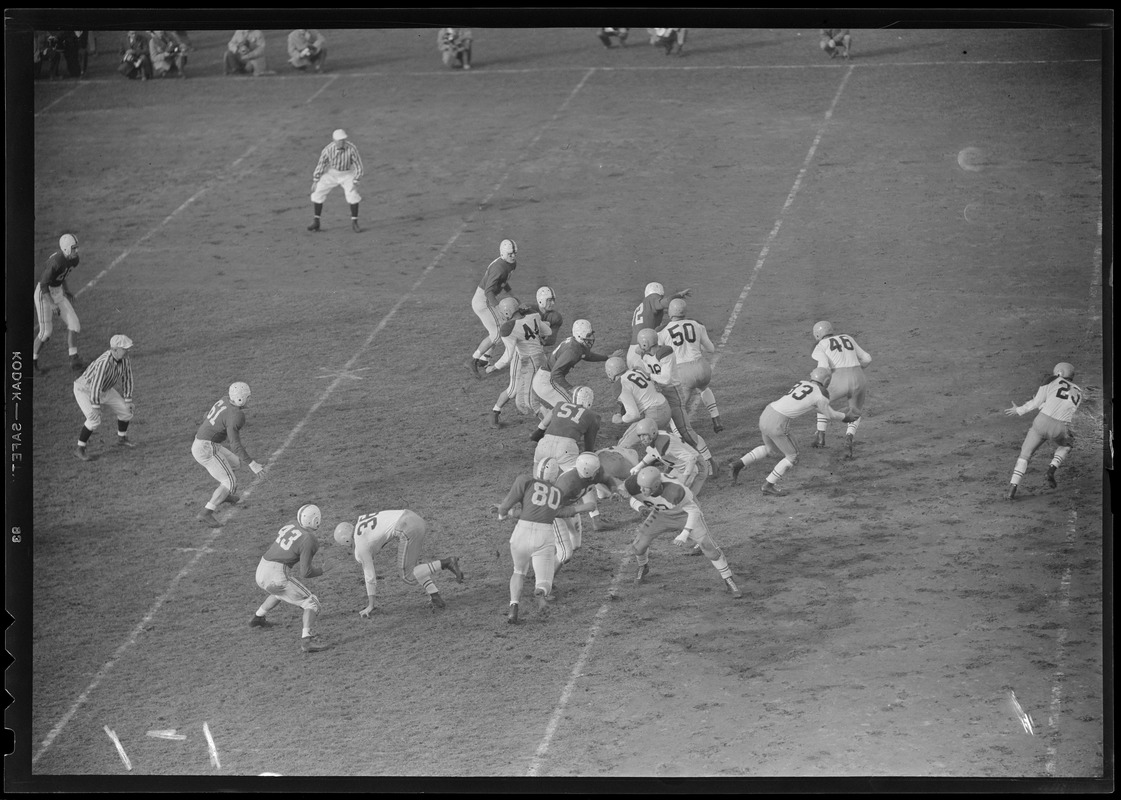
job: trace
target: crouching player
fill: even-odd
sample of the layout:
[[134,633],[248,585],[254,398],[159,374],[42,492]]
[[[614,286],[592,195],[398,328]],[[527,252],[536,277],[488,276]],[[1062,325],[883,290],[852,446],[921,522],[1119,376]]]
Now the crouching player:
[[639,442],[644,450],[640,460],[630,470],[631,475],[637,474],[645,466],[657,466],[671,477],[690,489],[696,497],[708,478],[708,470],[699,452],[685,443],[678,435],[657,429],[652,420],[639,420],[636,430]]
[[642,583],[649,572],[648,546],[658,534],[669,532],[679,532],[673,543],[681,545],[691,542],[699,544],[702,553],[710,560],[734,598],[739,600],[743,596],[735,582],[732,572],[722,551],[712,538],[692,492],[680,483],[664,476],[656,467],[648,466],[628,478],[623,484],[624,490],[630,498],[630,505],[639,513],[649,508],[649,514],[640,525],[631,546],[635,554],[638,567],[635,583]]

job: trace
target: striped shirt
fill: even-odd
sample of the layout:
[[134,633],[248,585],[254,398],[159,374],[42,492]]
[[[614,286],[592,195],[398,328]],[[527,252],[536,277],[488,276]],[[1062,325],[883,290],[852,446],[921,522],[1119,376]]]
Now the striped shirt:
[[357,147],[345,139],[340,141],[334,141],[323,148],[313,175],[313,182],[317,182],[328,168],[346,172],[356,170],[355,179],[361,178],[363,171],[363,165]]
[[126,402],[131,401],[133,394],[133,377],[130,359],[127,352],[120,362],[112,358],[112,350],[107,350],[91,363],[78,380],[83,388],[88,392],[91,402],[96,405],[100,404],[102,395],[120,383],[121,387],[120,392]]

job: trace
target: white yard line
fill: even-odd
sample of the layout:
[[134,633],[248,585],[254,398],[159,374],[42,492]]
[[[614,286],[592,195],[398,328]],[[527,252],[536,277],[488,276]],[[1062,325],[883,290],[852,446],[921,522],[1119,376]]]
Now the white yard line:
[[[32,766],[47,752],[67,725],[128,650],[135,644],[139,636],[175,591],[181,581],[192,572],[202,558],[213,551],[210,546],[224,530],[219,527],[210,533],[190,561],[180,570],[123,642],[97,672],[91,682],[49,732],[31,759]],[[327,387],[277,450],[270,455],[265,467],[273,466],[289,448],[310,419],[330,396],[347,378],[354,365],[370,347],[377,335],[387,327],[398,311],[418,290],[428,276],[442,260],[447,252],[474,221],[473,217],[467,217],[410,288],[380,321],[333,381]],[[526,148],[530,149],[566,108],[594,71],[589,70],[565,99],[557,111],[543,126]],[[478,206],[483,208],[491,201],[508,177],[516,162],[508,162],[500,177]],[[261,480],[258,476],[241,495],[246,499]],[[164,225],[176,214],[178,210],[143,237],[141,242]],[[226,521],[236,515],[240,506],[234,506]],[[130,252],[126,251],[111,265],[110,269]],[[180,209],[192,201],[188,200]]]
[[[808,153],[771,231],[764,243],[762,250],[731,314],[712,360],[714,367],[731,333],[753,284],[764,265],[770,248],[778,234],[784,217],[791,207],[835,109],[854,69],[851,65],[846,71],[839,87],[818,129]],[[625,558],[609,590],[609,599],[597,611],[591,628],[567,683],[562,692],[527,772],[528,777],[538,776],[558,725],[575,687],[576,682],[581,676],[591,648],[598,636],[602,621],[613,602],[610,598],[616,592],[630,558]]]
[[[1059,615],[1064,624],[1057,630],[1055,661],[1057,667],[1051,689],[1051,696],[1048,723],[1049,732],[1057,734],[1059,730],[1059,721],[1062,702],[1062,686],[1065,673],[1068,631],[1065,622],[1069,608],[1070,596],[1071,568],[1068,564],[1064,569],[1059,590]],[[1054,776],[1058,754],[1055,742],[1060,740],[1058,736],[1052,736],[1047,747],[1047,757],[1045,767],[1047,774]],[[1077,531],[1077,512],[1072,510],[1069,516],[1065,546],[1069,553],[1073,548]]]
[[44,114],[52,108],[75,93],[80,88],[88,83],[88,81],[84,81],[77,84],[71,89],[61,95],[38,112],[34,113],[34,117],[38,117],[43,114]]

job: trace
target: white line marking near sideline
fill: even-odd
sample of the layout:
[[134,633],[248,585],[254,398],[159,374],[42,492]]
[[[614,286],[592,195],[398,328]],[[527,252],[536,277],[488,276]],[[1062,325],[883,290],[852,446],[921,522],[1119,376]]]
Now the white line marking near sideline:
[[334,73],[320,89],[313,94],[305,101],[305,105],[312,102],[324,91],[334,83],[340,75]]
[[[127,638],[98,671],[91,682],[54,727],[49,732],[31,759],[33,766],[52,745],[62,731],[129,648],[134,645],[139,636],[174,592],[178,585],[194,568],[205,554],[212,552],[210,545],[221,535],[222,527],[213,530],[203,541],[197,552],[172,580]],[[447,252],[473,222],[473,217],[467,217],[409,289],[394,305],[345,365],[339,376],[335,378],[266,463],[266,472],[285,453],[313,415],[345,379],[344,375],[352,370],[354,364],[370,346],[378,334],[385,329],[401,307],[414,295],[426,278],[442,260]],[[558,110],[542,127],[528,147],[533,146],[574,97],[595,70],[591,70],[583,77]],[[480,208],[488,204],[508,177],[514,166],[511,162],[480,204]],[[263,479],[259,475],[241,494],[245,500]],[[227,521],[237,513],[239,506],[235,506]]]
[[211,764],[217,769],[221,768],[218,754],[215,742],[212,736],[207,722],[204,722],[203,727],[204,734],[207,742]]
[[[734,327],[749,292],[764,264],[769,250],[780,230],[783,216],[791,207],[819,144],[853,70],[851,66],[846,72],[818,130],[809,151],[781,210],[775,225],[765,242],[762,251],[731,315],[712,360],[714,366]],[[594,617],[592,627],[547,726],[544,738],[539,744],[535,755],[527,773],[528,778],[537,776],[563,713],[598,635],[602,619],[607,613],[612,601],[608,600],[599,609]],[[615,594],[630,558],[626,556],[612,584],[608,594]]]
[[[1057,668],[1051,690],[1051,697],[1048,726],[1052,732],[1058,732],[1062,697],[1062,685],[1065,675],[1067,628],[1064,624],[1058,631],[1056,642],[1056,653],[1055,660]],[[1064,619],[1069,611],[1071,568],[1068,563],[1064,570],[1060,584],[1059,601],[1059,610]],[[1054,775],[1056,769],[1057,749],[1054,743],[1056,739],[1052,736],[1052,741],[1047,748],[1047,757],[1045,768],[1047,774]],[[1068,519],[1066,545],[1068,550],[1073,547],[1077,529],[1077,512],[1072,510]]]
[[61,95],[38,112],[34,113],[34,117],[38,117],[43,114],[56,105],[73,94],[88,82],[83,82],[77,84],[70,90]]

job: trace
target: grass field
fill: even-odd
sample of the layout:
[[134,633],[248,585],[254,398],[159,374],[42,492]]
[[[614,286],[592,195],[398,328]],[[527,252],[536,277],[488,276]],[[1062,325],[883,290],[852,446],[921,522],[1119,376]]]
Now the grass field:
[[[645,778],[651,791],[675,789],[678,779],[1043,779],[1052,787],[1112,785],[1112,653],[1105,647],[1112,547],[1103,516],[1103,413],[1112,400],[1102,355],[1103,169],[1103,34],[1076,30],[855,30],[852,60],[831,60],[818,49],[816,29],[692,29],[683,57],[666,57],[635,30],[627,49],[604,49],[590,29],[476,29],[473,71],[443,70],[432,30],[326,30],[331,68],[323,75],[294,74],[281,57],[285,31],[267,31],[273,78],[223,78],[221,56],[230,31],[194,31],[189,80],[129,82],[113,73],[115,39],[83,81],[40,81],[34,86],[34,263],[12,264],[29,305],[35,275],[66,230],[80,238],[82,264],[73,276],[84,358],[96,357],[116,332],[132,337],[137,407],[130,453],[113,448],[111,420],[92,437],[90,464],[71,455],[83,419],[73,398],[62,330],[42,349],[47,375],[34,378],[33,533],[8,553],[33,558],[32,691],[10,711],[30,716],[28,786],[74,789],[91,777],[148,776],[161,788],[184,776],[383,776],[343,787],[410,788],[421,778]],[[758,414],[813,368],[811,325],[826,318],[872,353],[869,400],[852,461],[843,458],[843,428],[831,426],[826,450],[811,450],[812,417],[794,423],[803,451],[777,499],[757,489],[774,462],[710,479],[698,499],[747,596],[734,602],[705,558],[686,558],[665,538],[652,546],[650,582],[635,587],[627,547],[638,518],[621,502],[603,507],[615,530],[591,535],[559,577],[551,615],[506,625],[510,524],[490,511],[532,461],[531,423],[507,406],[501,431],[488,424],[503,378],[477,380],[463,364],[484,333],[469,305],[476,283],[505,236],[520,244],[512,290],[524,300],[548,283],[566,322],[592,320],[599,352],[627,346],[630,315],[648,281],[694,290],[688,304],[717,342],[713,383],[726,430],[713,435],[703,407],[692,418],[722,465],[759,444]],[[468,579],[436,578],[449,607],[438,613],[397,577],[393,554],[378,557],[380,610],[367,622],[360,566],[329,539],[335,524],[378,509],[414,509],[435,534],[431,555],[458,555]],[[302,655],[298,611],[278,607],[270,632],[246,624],[264,596],[253,581],[259,556],[304,501],[323,508],[321,561],[336,568],[312,584],[325,609],[316,627],[331,649]],[[217,531],[194,520],[214,485],[189,452],[204,413],[235,379],[253,387],[246,445],[270,469],[265,481],[241,471],[243,504],[222,511]],[[1027,401],[1056,361],[1071,361],[1087,397],[1074,424],[1079,441],[1051,491],[1042,482],[1052,447],[1037,452],[1015,503],[1002,498],[1031,417],[1008,420],[1001,409]],[[321,234],[308,233],[310,172],[336,127],[345,128],[365,159],[360,234],[352,233],[340,189],[327,198]],[[608,420],[616,400],[600,364],[581,363],[571,376],[595,389],[595,410]],[[1029,734],[1011,707],[1011,692],[1035,721]],[[623,431],[606,423],[604,447]]]

